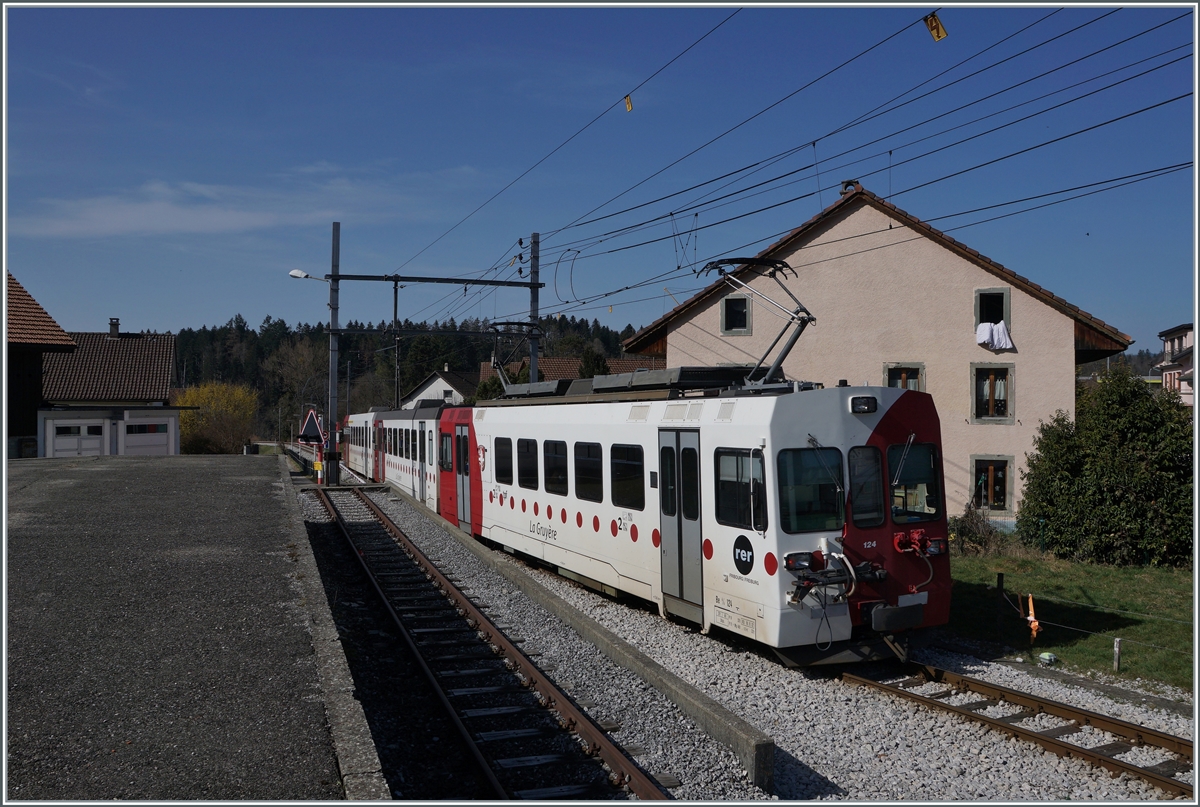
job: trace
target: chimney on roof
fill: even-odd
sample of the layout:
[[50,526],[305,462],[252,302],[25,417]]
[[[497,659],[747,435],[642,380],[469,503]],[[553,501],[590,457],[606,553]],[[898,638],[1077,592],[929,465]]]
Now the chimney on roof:
[[449,368],[448,362],[444,364],[443,372],[447,372],[448,374]]
[[114,339],[119,338],[119,318],[114,317],[109,320],[110,327],[109,334],[109,338]]
[[841,195],[844,196],[857,190],[861,189],[858,179],[851,179],[842,181]]

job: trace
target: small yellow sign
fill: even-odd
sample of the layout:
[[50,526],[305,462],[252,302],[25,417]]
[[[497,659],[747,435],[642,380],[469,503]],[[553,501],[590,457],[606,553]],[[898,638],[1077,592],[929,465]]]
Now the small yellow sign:
[[323,470],[323,463],[320,461],[313,461],[313,470],[318,471]]
[[939,41],[947,36],[946,32],[936,13],[932,13],[923,19],[935,41]]

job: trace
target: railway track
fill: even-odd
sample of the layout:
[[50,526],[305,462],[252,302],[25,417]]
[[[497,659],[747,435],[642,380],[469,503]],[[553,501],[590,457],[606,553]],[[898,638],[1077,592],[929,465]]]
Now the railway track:
[[995,730],[1032,742],[1060,756],[1078,757],[1104,768],[1114,775],[1125,773],[1142,778],[1166,792],[1192,798],[1193,784],[1173,777],[1178,773],[1192,771],[1192,741],[1011,689],[925,665],[910,663],[904,665],[907,676],[901,680],[881,681],[846,672],[841,675],[843,681],[856,686],[870,686],[923,704],[934,710],[942,709],[984,724]]
[[670,798],[656,782],[623,752],[600,726],[559,689],[518,645],[525,640],[509,637],[483,613],[487,605],[474,602],[403,534],[360,490],[314,490],[317,498],[337,523],[466,744],[481,773],[498,799],[612,799],[633,795],[640,799]]

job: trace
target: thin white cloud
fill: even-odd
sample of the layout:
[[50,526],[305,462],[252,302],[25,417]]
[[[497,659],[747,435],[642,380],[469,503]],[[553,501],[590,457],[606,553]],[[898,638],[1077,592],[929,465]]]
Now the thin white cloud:
[[40,199],[36,204],[14,205],[10,199],[9,234],[33,238],[85,238],[147,235],[240,233],[284,226],[306,226],[338,217],[377,222],[385,220],[438,221],[463,205],[451,197],[463,191],[478,193],[479,172],[469,166],[457,166],[442,172],[413,174],[383,181],[354,179],[343,175],[314,177],[284,187],[268,188],[154,180],[124,192],[74,199]]

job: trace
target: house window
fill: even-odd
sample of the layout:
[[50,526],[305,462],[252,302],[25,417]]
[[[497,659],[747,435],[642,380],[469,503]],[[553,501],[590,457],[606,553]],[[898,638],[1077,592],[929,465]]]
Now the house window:
[[538,490],[538,468],[537,441],[530,439],[519,439],[517,445],[518,484],[522,487],[533,490]]
[[1003,321],[1011,335],[1012,329],[1010,302],[1010,288],[996,288],[994,289],[978,289],[975,293],[975,323],[976,327],[982,323],[998,323]]
[[749,335],[751,331],[751,314],[749,297],[744,295],[730,295],[723,298],[721,302],[721,335]]
[[568,495],[568,478],[567,445],[565,441],[547,440],[543,444],[543,448],[545,464],[545,488],[547,492],[562,495]]
[[990,511],[1008,511],[1011,499],[1010,478],[1011,457],[972,457],[973,483],[972,501],[975,508]]
[[975,422],[994,422],[1011,424],[1014,420],[1014,410],[1013,391],[1014,373],[1011,365],[973,365],[973,410]]
[[921,391],[923,387],[923,365],[911,364],[909,365],[889,365],[885,367],[886,373],[886,385],[890,387]]
[[453,391],[449,389],[443,391],[443,399],[448,402],[452,400]]
[[575,475],[576,495],[581,499],[596,502],[603,501],[602,446],[598,443],[587,443],[575,442],[574,447]]
[[513,481],[513,463],[512,442],[510,438],[496,438],[494,446],[494,459],[496,479],[497,483],[511,485]]
[[[126,424],[126,434],[144,434],[167,433],[168,429],[168,424],[165,423],[161,424]],[[79,429],[76,429],[76,435]]]

